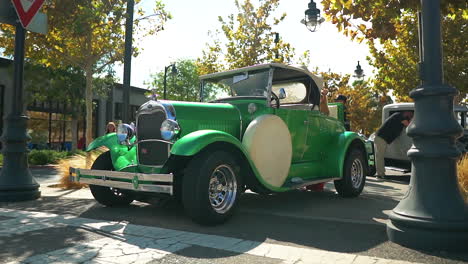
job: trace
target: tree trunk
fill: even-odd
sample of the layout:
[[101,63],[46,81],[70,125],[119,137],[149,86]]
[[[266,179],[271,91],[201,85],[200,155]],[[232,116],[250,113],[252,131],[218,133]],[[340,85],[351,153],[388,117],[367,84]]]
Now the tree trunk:
[[[86,145],[87,147],[91,142],[93,140],[92,135],[93,128],[92,119],[93,92],[92,90],[93,74],[92,65],[88,65],[85,70],[86,78],[86,91],[85,96],[86,100],[85,105],[86,103],[86,135],[85,139]],[[90,152],[87,152],[86,159],[86,168],[90,168],[91,166],[91,159]]]
[[72,143],[71,150],[72,152],[77,150],[78,132],[78,117],[76,116],[72,116],[71,127],[72,139]]

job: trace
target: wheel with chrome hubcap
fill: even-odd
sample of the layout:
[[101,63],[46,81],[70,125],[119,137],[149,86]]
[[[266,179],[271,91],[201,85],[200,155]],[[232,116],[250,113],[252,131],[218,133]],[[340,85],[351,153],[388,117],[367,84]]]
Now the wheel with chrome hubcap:
[[[124,206],[129,204],[133,202],[134,196],[131,192],[115,188],[103,186],[93,185],[89,185],[92,194],[96,201],[103,205],[111,207],[114,206]],[[111,159],[110,153],[109,151],[100,155],[94,162],[91,169],[96,170],[106,170],[110,171],[114,170]]]
[[364,153],[359,149],[353,149],[348,152],[343,168],[343,178],[339,180],[334,181],[335,187],[337,191],[341,196],[346,197],[355,197],[359,195],[362,191],[364,187],[367,173],[367,166],[366,162],[364,158]]
[[225,222],[233,213],[236,208],[238,198],[242,191],[242,181],[239,173],[240,169],[237,161],[233,155],[224,151],[217,151],[211,152],[205,151],[196,155],[189,163],[185,171],[182,186],[182,201],[187,214],[196,222],[205,225],[215,225]]

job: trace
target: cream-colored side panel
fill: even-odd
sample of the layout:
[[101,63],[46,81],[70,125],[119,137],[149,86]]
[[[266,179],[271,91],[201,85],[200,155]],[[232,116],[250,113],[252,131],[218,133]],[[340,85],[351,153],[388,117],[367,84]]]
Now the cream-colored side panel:
[[273,186],[278,187],[282,186],[288,175],[291,163],[292,155],[292,146],[290,133],[288,128],[281,118],[274,115],[264,115],[257,118],[250,123],[245,132],[242,143],[249,153],[252,160],[264,181]]

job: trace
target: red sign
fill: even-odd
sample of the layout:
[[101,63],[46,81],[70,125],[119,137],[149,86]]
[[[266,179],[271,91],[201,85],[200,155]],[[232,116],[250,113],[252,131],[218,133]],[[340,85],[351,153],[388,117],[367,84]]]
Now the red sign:
[[26,28],[37,13],[41,7],[45,0],[12,0],[12,2],[14,6],[20,20],[23,27]]

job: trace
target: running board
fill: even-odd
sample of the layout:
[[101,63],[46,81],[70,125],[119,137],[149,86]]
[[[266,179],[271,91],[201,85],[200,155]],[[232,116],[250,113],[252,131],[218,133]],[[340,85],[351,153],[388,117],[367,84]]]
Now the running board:
[[302,180],[301,178],[297,177],[293,178],[289,181],[289,182],[282,186],[284,187],[296,189],[310,185],[321,183],[330,182],[328,181],[338,180],[342,178],[323,178],[311,180],[307,181],[308,180]]

